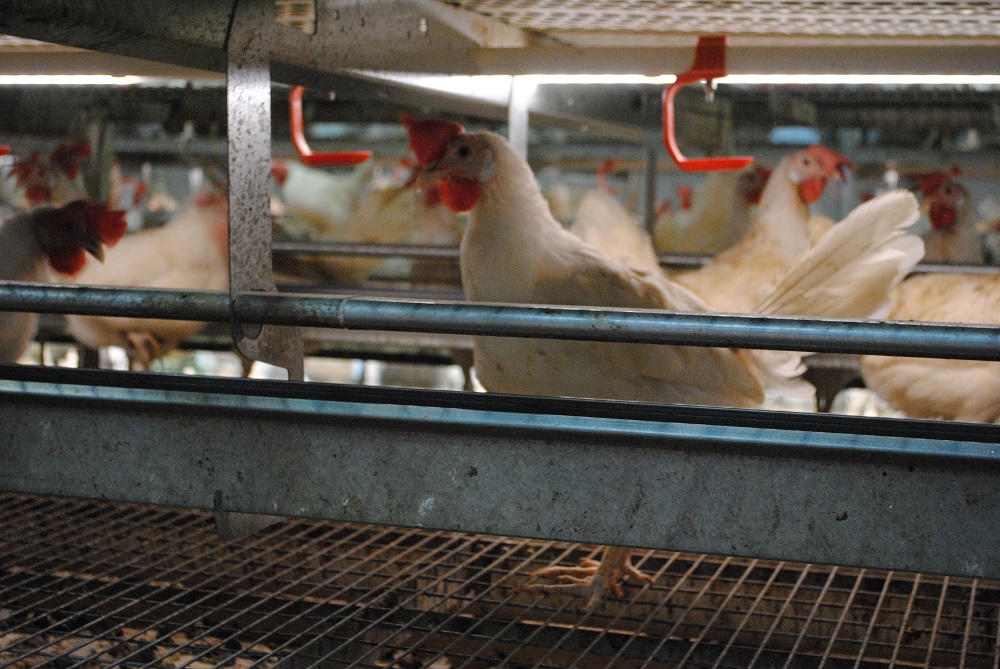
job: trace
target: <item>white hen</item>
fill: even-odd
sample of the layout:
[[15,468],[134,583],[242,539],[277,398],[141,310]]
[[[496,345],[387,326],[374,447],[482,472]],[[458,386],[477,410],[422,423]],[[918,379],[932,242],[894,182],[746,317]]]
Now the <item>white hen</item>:
[[924,237],[926,248],[925,261],[931,263],[949,263],[980,264],[984,262],[982,244],[973,213],[972,198],[967,189],[943,171],[921,176],[917,186],[923,197],[922,208],[926,210],[932,228]]
[[[71,276],[81,271],[86,263],[85,250],[99,259],[104,257],[102,244],[115,244],[125,231],[126,224],[122,212],[109,210],[103,205],[74,201],[60,208],[41,206],[13,215],[0,223],[0,280],[35,282],[48,282],[49,267],[64,275]],[[15,362],[37,331],[39,315],[30,313],[0,312],[0,362],[7,363]]]
[[693,195],[693,200],[689,209],[675,212],[668,210],[658,217],[655,225],[653,239],[655,248],[661,252],[701,254],[715,254],[734,246],[747,232],[755,206],[759,203],[763,191],[770,176],[770,171],[758,164],[740,172],[717,172],[708,174]]
[[[661,273],[638,270],[608,258],[566,230],[554,219],[527,163],[498,135],[489,132],[468,134],[455,122],[404,118],[414,151],[425,168],[423,183],[440,182],[443,199],[455,211],[471,210],[471,219],[461,244],[462,283],[466,298],[477,301],[691,311],[706,309],[696,296]],[[790,386],[799,370],[798,355],[713,348],[485,337],[477,337],[474,344],[475,367],[480,380],[488,390],[502,392],[755,407],[763,400],[765,387],[774,381]],[[622,579],[643,578],[630,566],[627,549],[611,548],[598,567],[549,570],[564,583],[539,589],[567,588],[590,596],[591,605],[607,591],[618,592]],[[916,218],[916,201],[910,193],[898,193],[887,206],[897,211],[900,227]],[[815,274],[821,275],[827,266],[817,262]]]
[[772,290],[778,278],[812,243],[809,205],[820,197],[828,180],[840,178],[840,170],[850,161],[826,147],[816,145],[785,157],[771,174],[746,234],[737,245],[719,254],[708,264],[696,270],[676,273],[674,279],[701,297],[713,311],[729,313],[747,313],[753,311]]
[[[898,410],[911,417],[976,422],[993,422],[1000,418],[1000,362],[881,356],[861,356],[861,370],[866,386]],[[995,325],[1000,325],[1000,275],[925,274],[910,278],[901,285],[895,295],[896,304],[889,316],[890,320]]]
[[[91,265],[73,280],[79,284],[110,286],[224,291],[228,289],[228,201],[225,193],[205,192],[179,211],[163,226],[128,235],[107,254],[103,265]],[[73,337],[89,347],[119,346],[125,348],[133,368],[148,369],[153,362],[175,346],[179,341],[200,331],[206,324],[202,322],[118,317],[67,315],[68,328]]]

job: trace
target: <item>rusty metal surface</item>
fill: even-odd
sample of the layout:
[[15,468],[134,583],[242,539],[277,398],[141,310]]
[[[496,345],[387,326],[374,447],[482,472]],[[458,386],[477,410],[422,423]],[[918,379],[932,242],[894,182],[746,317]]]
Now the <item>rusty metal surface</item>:
[[12,368],[0,394],[0,437],[6,445],[0,489],[212,508],[219,493],[227,511],[301,516],[525,536],[992,577],[1000,576],[998,522],[998,427],[710,409],[340,386]]
[[154,669],[237,667],[448,669],[606,668],[683,667],[833,669],[918,666],[992,668],[999,662],[1000,584],[993,581],[638,550],[633,560],[656,579],[650,586],[628,586],[624,598],[610,598],[591,613],[580,612],[578,599],[513,592],[531,570],[598,554],[594,546],[292,519],[238,543],[224,543],[213,533],[211,516],[205,512],[0,493],[0,665],[20,667],[148,667]]

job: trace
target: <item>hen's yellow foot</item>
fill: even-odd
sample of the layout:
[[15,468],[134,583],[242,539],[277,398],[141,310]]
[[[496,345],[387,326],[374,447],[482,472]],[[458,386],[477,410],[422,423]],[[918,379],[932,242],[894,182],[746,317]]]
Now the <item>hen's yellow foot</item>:
[[127,342],[126,353],[130,361],[130,369],[141,371],[148,371],[153,363],[162,356],[162,346],[159,340],[153,333],[135,331],[124,333]]
[[532,572],[530,576],[532,581],[539,578],[549,579],[557,583],[530,583],[516,588],[514,592],[560,593],[588,597],[585,609],[591,609],[602,599],[610,594],[619,598],[624,597],[623,582],[650,583],[654,579],[633,566],[629,558],[631,550],[617,547],[608,547],[602,560],[598,561],[588,558],[581,558],[577,567],[559,566],[541,568]]

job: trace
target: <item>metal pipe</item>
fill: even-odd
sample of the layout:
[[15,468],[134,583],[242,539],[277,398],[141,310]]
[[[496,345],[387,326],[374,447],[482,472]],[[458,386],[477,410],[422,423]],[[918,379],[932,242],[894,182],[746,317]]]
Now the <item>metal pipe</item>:
[[276,255],[307,254],[312,255],[333,255],[379,257],[392,257],[403,256],[428,259],[457,261],[459,257],[459,248],[455,246],[403,245],[321,242],[272,242],[272,252]]
[[453,334],[539,338],[844,353],[870,353],[919,357],[1000,361],[1000,327],[849,320],[830,320],[574,307],[558,307],[439,301],[410,301],[348,297],[250,293],[239,294],[230,306],[224,293],[109,288],[0,282],[0,310],[229,322],[231,315],[242,322],[366,330],[370,329]]
[[[974,264],[928,263],[918,263],[910,274],[936,273],[945,274],[995,274],[1000,272],[1000,267],[994,265]],[[696,269],[710,262],[714,258],[710,255],[671,253],[659,254],[658,259],[661,266],[676,269]]]
[[[288,255],[297,254],[345,256],[388,257],[402,256],[438,260],[459,260],[459,247],[453,246],[369,244],[328,242],[274,242],[271,247],[275,255]],[[912,274],[929,273],[962,274],[995,274],[1000,272],[1000,266],[977,264],[921,263],[914,267]],[[696,269],[713,260],[711,255],[664,253],[658,256],[660,265],[674,269]]]
[[230,300],[226,294],[217,292],[150,289],[54,285],[22,282],[0,282],[0,311],[29,311],[38,313],[189,320],[230,323]]

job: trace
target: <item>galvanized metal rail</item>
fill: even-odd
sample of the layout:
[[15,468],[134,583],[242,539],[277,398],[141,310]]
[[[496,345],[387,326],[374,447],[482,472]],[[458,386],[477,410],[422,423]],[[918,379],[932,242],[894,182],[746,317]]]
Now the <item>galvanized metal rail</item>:
[[0,282],[0,310],[227,322],[235,318],[237,322],[317,327],[561,339],[843,353],[864,353],[953,359],[1000,360],[1000,327],[851,320],[830,320],[599,308],[516,305],[449,301],[416,301],[333,296],[243,293],[231,302],[222,292],[127,289]]
[[[323,242],[272,242],[272,252],[276,255],[296,255],[392,257],[402,256],[425,259],[459,261],[459,247],[424,245],[401,245]],[[993,265],[977,264],[931,263],[920,263],[914,267],[912,273],[985,274],[995,274],[1000,272],[1000,267]],[[695,269],[708,263],[713,257],[708,255],[666,253],[658,255],[661,266],[677,269]]]
[[266,382],[7,366],[0,370],[0,419],[5,447],[0,489],[45,494],[106,497],[128,501],[556,539],[990,577],[1000,576],[998,479],[1000,427],[803,414],[280,382]]

